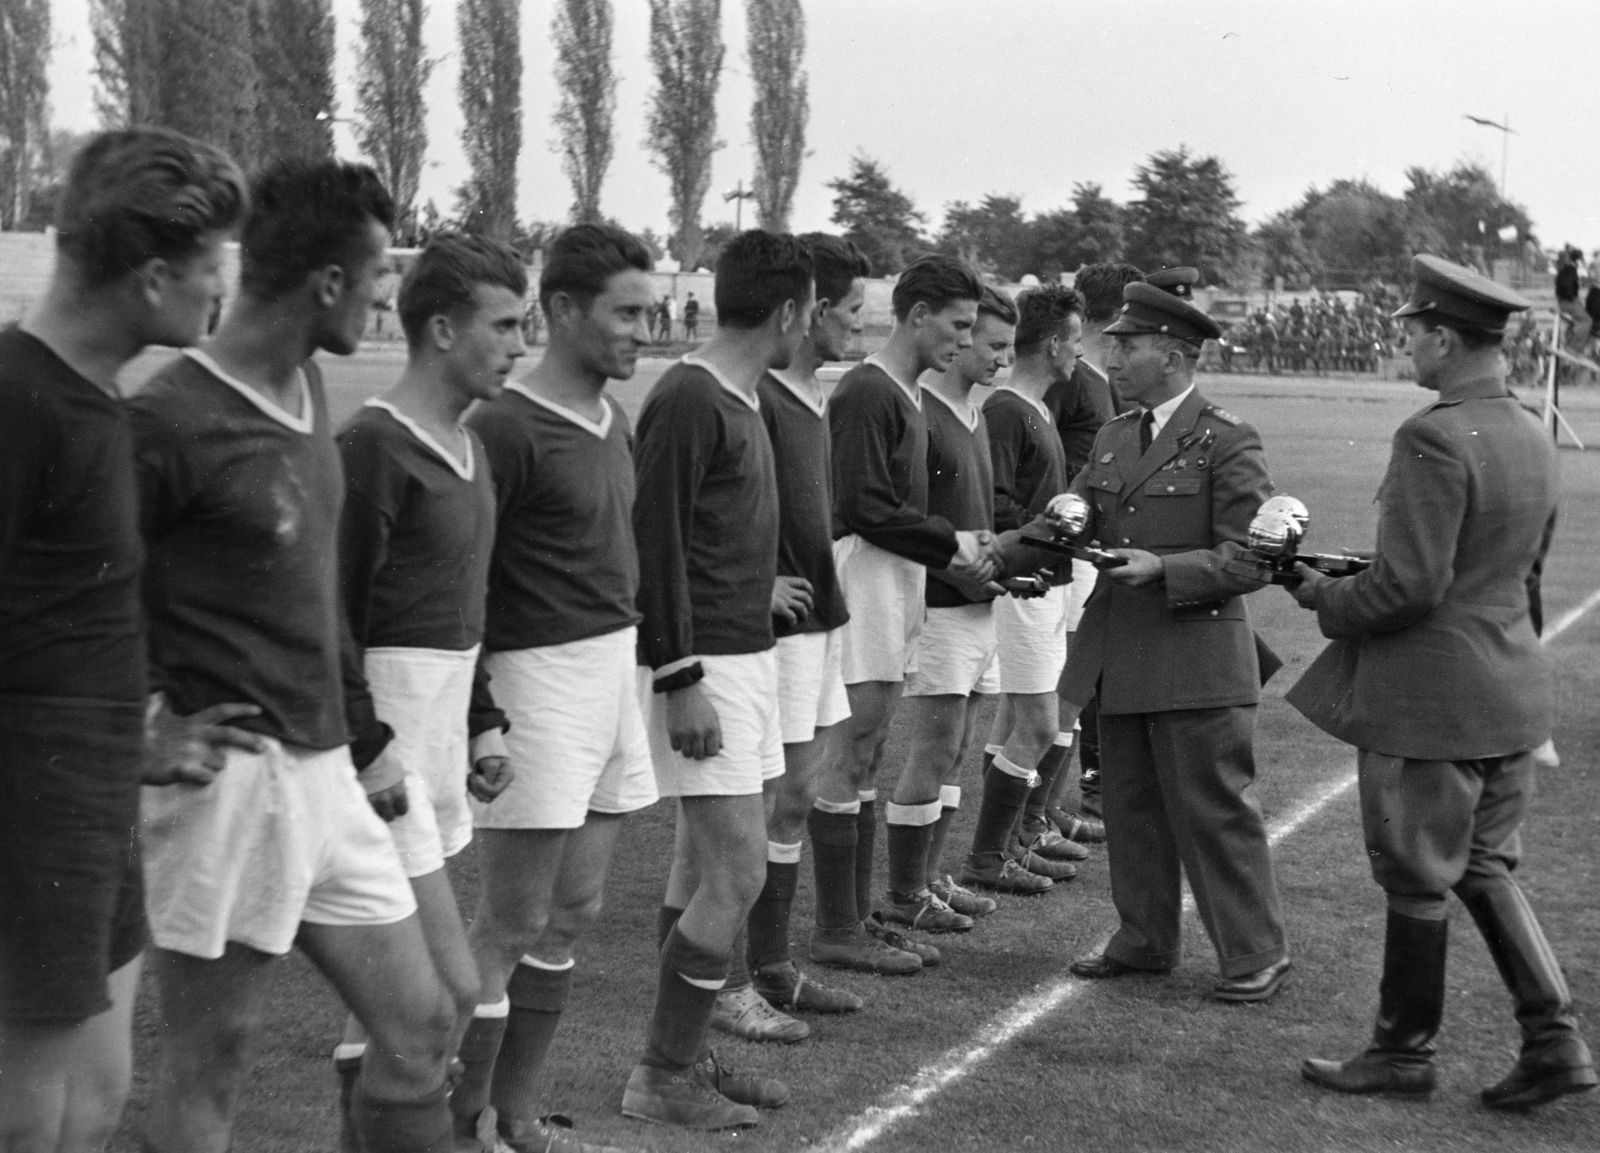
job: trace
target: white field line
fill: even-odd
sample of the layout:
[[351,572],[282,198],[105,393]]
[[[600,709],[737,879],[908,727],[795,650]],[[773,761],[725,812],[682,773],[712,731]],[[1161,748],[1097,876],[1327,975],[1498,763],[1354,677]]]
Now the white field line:
[[[922,1068],[905,1084],[888,1093],[881,1102],[857,1114],[812,1147],[830,1153],[859,1150],[896,1125],[920,1112],[923,1104],[951,1084],[962,1079],[1001,1048],[1055,1010],[1080,995],[1088,983],[1069,976],[1021,999],[983,1028],[970,1043],[950,1050],[935,1062]],[[1314,793],[1293,811],[1268,827],[1268,840],[1274,846],[1295,832],[1355,785],[1357,777],[1352,769]],[[1548,645],[1600,604],[1600,589],[1595,590],[1578,605],[1561,616],[1542,634],[1541,645]],[[1109,932],[1097,942],[1092,951],[1101,952],[1111,939]],[[1193,896],[1185,894],[1184,912],[1193,912]]]

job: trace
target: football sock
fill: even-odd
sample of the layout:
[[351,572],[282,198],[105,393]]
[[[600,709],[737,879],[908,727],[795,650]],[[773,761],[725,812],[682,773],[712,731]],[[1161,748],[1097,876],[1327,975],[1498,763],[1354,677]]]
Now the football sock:
[[455,1143],[447,1087],[443,1084],[421,1100],[397,1102],[375,1100],[365,1093],[359,1080],[354,1092],[351,1110],[354,1125],[366,1153],[452,1153]]
[[943,853],[950,826],[960,803],[961,790],[959,786],[943,785],[940,791],[940,816],[933,826],[928,853],[927,877],[930,882],[943,876],[942,865]]
[[1044,824],[1046,805],[1053,786],[1071,751],[1071,732],[1057,735],[1056,740],[1039,760],[1036,770],[1038,781],[1026,802],[1024,824],[1030,826]]
[[570,959],[562,966],[551,966],[526,956],[516,966],[507,988],[510,1010],[493,1077],[491,1099],[499,1116],[528,1120],[538,1116],[538,1077],[569,997],[575,965]]
[[847,811],[837,812],[814,807],[807,817],[807,826],[812,840],[815,887],[815,919],[817,928],[824,931],[850,929],[860,920],[855,891],[859,802],[852,802]]
[[684,909],[663,905],[657,911],[656,933],[658,944],[658,952],[664,947],[669,934],[682,915]]
[[727,990],[736,990],[751,985],[751,974],[748,959],[747,924],[740,926],[730,954],[726,981],[723,988]]
[[989,770],[992,766],[996,756],[1003,751],[1003,744],[986,744],[980,767],[980,781],[986,778]]
[[971,850],[973,856],[1002,853],[1008,848],[1013,828],[1025,805],[1031,788],[1031,773],[1015,765],[1002,755],[997,755],[983,781],[983,792]]
[[903,903],[910,900],[925,889],[930,847],[934,824],[938,821],[941,809],[940,801],[936,798],[930,801],[903,805],[891,802],[886,807],[886,831],[889,866],[889,892],[894,899]]
[[763,965],[790,960],[789,932],[792,906],[797,887],[802,847],[801,843],[780,844],[769,841],[766,882],[748,918],[748,965],[758,971]]
[[474,1133],[478,1116],[490,1104],[490,1087],[493,1080],[496,1061],[506,1032],[510,1003],[503,997],[498,1003],[478,1004],[460,1043],[457,1055],[464,1070],[449,1099],[449,1111],[455,1117],[455,1131],[465,1136]]
[[339,1103],[340,1115],[340,1153],[360,1153],[359,1139],[355,1132],[351,1112],[355,1086],[358,1079],[366,1046],[365,1042],[347,1042],[336,1046],[334,1053],[334,1064],[340,1087]]
[[642,1063],[676,1072],[686,1071],[698,1058],[718,992],[726,982],[729,964],[728,955],[702,947],[685,936],[680,927],[674,926],[661,953],[657,997],[649,1025]]
[[872,892],[876,824],[875,817],[876,790],[861,790],[859,795],[860,809],[857,815],[857,834],[855,864],[855,878],[856,922],[864,921],[870,916],[873,907]]

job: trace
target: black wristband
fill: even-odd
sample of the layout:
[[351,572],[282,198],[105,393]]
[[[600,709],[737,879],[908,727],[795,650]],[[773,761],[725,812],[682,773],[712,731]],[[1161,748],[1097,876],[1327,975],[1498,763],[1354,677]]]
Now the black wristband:
[[653,681],[653,693],[667,693],[686,688],[702,680],[705,674],[702,664],[697,661],[668,675]]

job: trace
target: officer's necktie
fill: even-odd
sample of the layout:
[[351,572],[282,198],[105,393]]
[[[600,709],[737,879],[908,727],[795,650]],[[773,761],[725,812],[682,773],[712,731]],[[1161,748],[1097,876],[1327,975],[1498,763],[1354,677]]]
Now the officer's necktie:
[[1153,438],[1154,415],[1153,410],[1146,410],[1142,415],[1139,428],[1141,455],[1149,451]]

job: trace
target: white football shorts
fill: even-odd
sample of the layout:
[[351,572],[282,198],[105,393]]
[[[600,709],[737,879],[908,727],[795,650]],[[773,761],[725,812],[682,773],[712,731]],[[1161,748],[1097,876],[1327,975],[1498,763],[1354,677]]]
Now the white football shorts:
[[909,653],[924,620],[925,567],[882,549],[853,534],[835,541],[833,547],[835,565],[851,619],[842,627],[844,635],[842,662],[844,684],[848,685],[870,681],[903,682]]
[[814,739],[818,730],[839,723],[851,715],[842,673],[843,631],[842,627],[825,632],[808,632],[777,638],[777,651],[780,724],[783,744],[805,743]]

